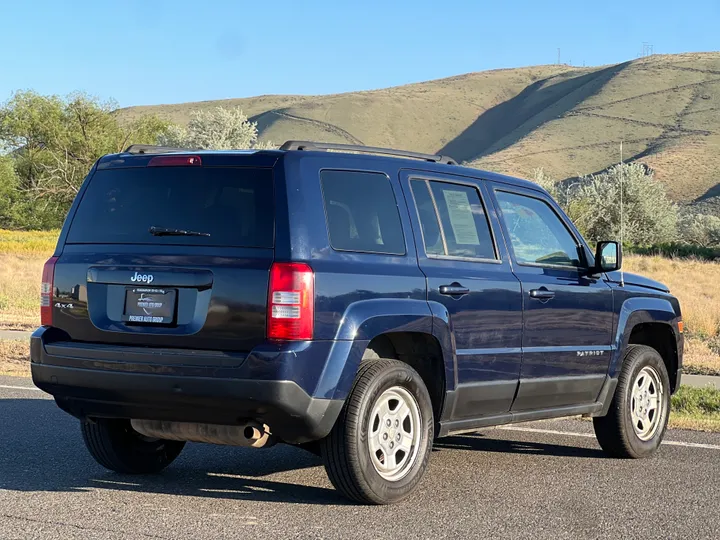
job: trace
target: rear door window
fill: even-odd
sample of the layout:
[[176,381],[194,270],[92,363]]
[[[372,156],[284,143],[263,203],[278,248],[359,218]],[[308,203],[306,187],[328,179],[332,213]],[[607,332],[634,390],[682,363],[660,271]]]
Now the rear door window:
[[405,243],[396,200],[389,179],[385,174],[354,171],[340,171],[326,170],[321,172],[321,182],[330,243],[334,250],[405,255]]
[[426,252],[429,255],[443,256],[487,260],[497,260],[497,255],[485,209],[476,187],[439,181],[413,180],[411,184],[422,229]]
[[[67,238],[67,243],[92,244],[169,244],[272,248],[274,238],[274,203],[272,170],[259,168],[193,167],[149,167],[99,170],[94,174],[74,216]],[[152,227],[200,232],[210,236],[154,236],[149,232]]]

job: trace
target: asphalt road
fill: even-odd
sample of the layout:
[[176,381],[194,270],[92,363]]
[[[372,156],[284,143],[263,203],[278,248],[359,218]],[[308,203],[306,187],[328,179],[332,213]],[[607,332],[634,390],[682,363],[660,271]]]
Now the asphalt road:
[[0,378],[0,539],[229,538],[380,538],[384,539],[435,538],[720,538],[720,435],[673,431],[656,457],[635,462],[606,459],[591,436],[591,424],[577,420],[526,424],[507,429],[487,429],[475,435],[443,439],[436,446],[428,473],[415,495],[401,504],[387,507],[367,507],[348,504],[332,490],[318,459],[304,451],[280,445],[263,451],[191,444],[171,467],[160,475],[145,477],[120,476],[102,469],[86,454],[76,421],[62,413],[44,393],[29,389],[28,379]]

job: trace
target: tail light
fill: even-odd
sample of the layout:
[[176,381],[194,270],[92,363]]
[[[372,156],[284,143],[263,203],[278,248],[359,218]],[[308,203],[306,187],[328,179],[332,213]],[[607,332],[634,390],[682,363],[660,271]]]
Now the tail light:
[[53,308],[52,304],[54,285],[54,270],[57,259],[57,257],[51,257],[46,262],[43,268],[42,277],[40,297],[41,325],[48,326],[52,325],[52,312]]
[[267,337],[273,340],[307,340],[312,339],[314,318],[314,275],[312,270],[307,264],[299,263],[274,263],[271,268],[269,285],[268,306]]

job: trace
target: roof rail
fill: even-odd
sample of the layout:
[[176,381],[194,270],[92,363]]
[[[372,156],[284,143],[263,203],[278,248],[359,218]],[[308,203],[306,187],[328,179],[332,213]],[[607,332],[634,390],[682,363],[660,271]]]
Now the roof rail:
[[288,140],[280,148],[280,150],[303,150],[307,151],[328,150],[336,150],[352,152],[358,152],[388,155],[418,159],[426,161],[444,164],[457,165],[457,162],[449,156],[429,154],[400,150],[359,145],[332,143],[326,143],[306,141]]
[[174,152],[188,152],[193,150],[189,149],[177,148],[161,146],[157,145],[139,144],[133,144],[128,147],[125,151],[125,153],[136,154],[158,154]]

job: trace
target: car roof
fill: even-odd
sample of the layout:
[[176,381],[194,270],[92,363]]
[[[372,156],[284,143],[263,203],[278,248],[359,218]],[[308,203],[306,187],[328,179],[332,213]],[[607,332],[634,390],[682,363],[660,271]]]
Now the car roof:
[[[328,159],[330,165],[349,159],[366,161],[370,164],[391,163],[398,169],[411,169],[421,171],[463,176],[479,180],[484,180],[522,187],[546,193],[544,189],[534,182],[490,171],[454,164],[436,162],[399,155],[380,155],[372,153],[362,153],[308,149],[299,150],[267,149],[233,150],[195,150],[171,149],[147,145],[133,145],[144,149],[141,153],[125,151],[121,153],[105,155],[98,160],[98,169],[137,167],[145,167],[154,156],[185,155],[190,154],[200,156],[205,164],[213,166],[235,166],[239,165],[265,167],[272,167],[282,158],[298,159],[319,158]],[[431,157],[430,155],[417,154],[421,156]],[[446,159],[446,156],[436,156]]]

